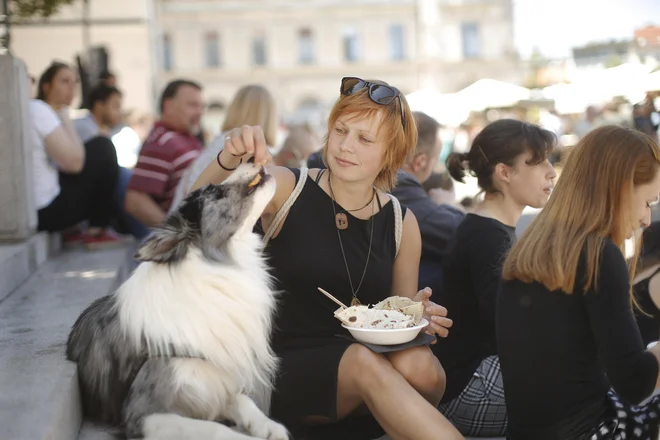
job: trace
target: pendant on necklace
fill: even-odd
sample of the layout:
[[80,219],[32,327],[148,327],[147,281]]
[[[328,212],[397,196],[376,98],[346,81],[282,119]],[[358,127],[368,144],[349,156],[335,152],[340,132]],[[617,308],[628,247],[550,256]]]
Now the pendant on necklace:
[[348,228],[348,219],[346,214],[342,212],[335,214],[336,225],[337,229],[342,230],[344,230]]
[[360,306],[361,304],[357,297],[354,296],[351,302],[351,306]]

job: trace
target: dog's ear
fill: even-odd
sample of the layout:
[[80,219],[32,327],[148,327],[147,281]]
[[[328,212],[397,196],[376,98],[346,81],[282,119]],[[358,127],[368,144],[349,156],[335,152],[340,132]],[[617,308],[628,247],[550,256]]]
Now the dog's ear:
[[144,243],[140,245],[134,257],[138,261],[143,262],[150,261],[158,263],[174,263],[182,260],[186,255],[189,244],[187,233],[170,228],[156,228],[151,236],[146,239]]

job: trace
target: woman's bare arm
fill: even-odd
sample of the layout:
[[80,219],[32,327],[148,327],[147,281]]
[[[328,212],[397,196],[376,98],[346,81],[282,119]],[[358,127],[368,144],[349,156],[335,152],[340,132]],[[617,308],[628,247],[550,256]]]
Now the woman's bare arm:
[[419,265],[420,261],[422,244],[420,230],[416,219],[412,211],[408,210],[403,220],[401,242],[399,252],[394,262],[393,270],[392,289],[391,294],[394,296],[402,296],[412,298],[417,294]]

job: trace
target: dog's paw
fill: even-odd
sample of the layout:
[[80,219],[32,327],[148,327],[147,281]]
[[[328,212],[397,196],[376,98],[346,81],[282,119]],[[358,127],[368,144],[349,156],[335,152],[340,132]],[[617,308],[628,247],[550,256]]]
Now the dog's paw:
[[289,440],[289,435],[287,429],[282,425],[269,419],[265,419],[262,423],[250,426],[249,431],[250,435],[257,437],[261,439],[272,440]]

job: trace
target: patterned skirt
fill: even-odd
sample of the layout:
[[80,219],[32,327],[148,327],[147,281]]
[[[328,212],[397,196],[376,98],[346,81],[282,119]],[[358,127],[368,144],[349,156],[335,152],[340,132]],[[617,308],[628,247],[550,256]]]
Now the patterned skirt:
[[458,397],[447,403],[439,405],[438,409],[463,435],[478,437],[504,436],[507,428],[507,415],[502,378],[498,356],[490,356],[482,361],[468,384]]
[[651,400],[640,406],[629,405],[621,401],[614,391],[609,391],[608,396],[615,410],[616,414],[614,418],[604,422],[592,433],[584,438],[591,440],[657,440],[660,422],[660,395],[653,396]]

